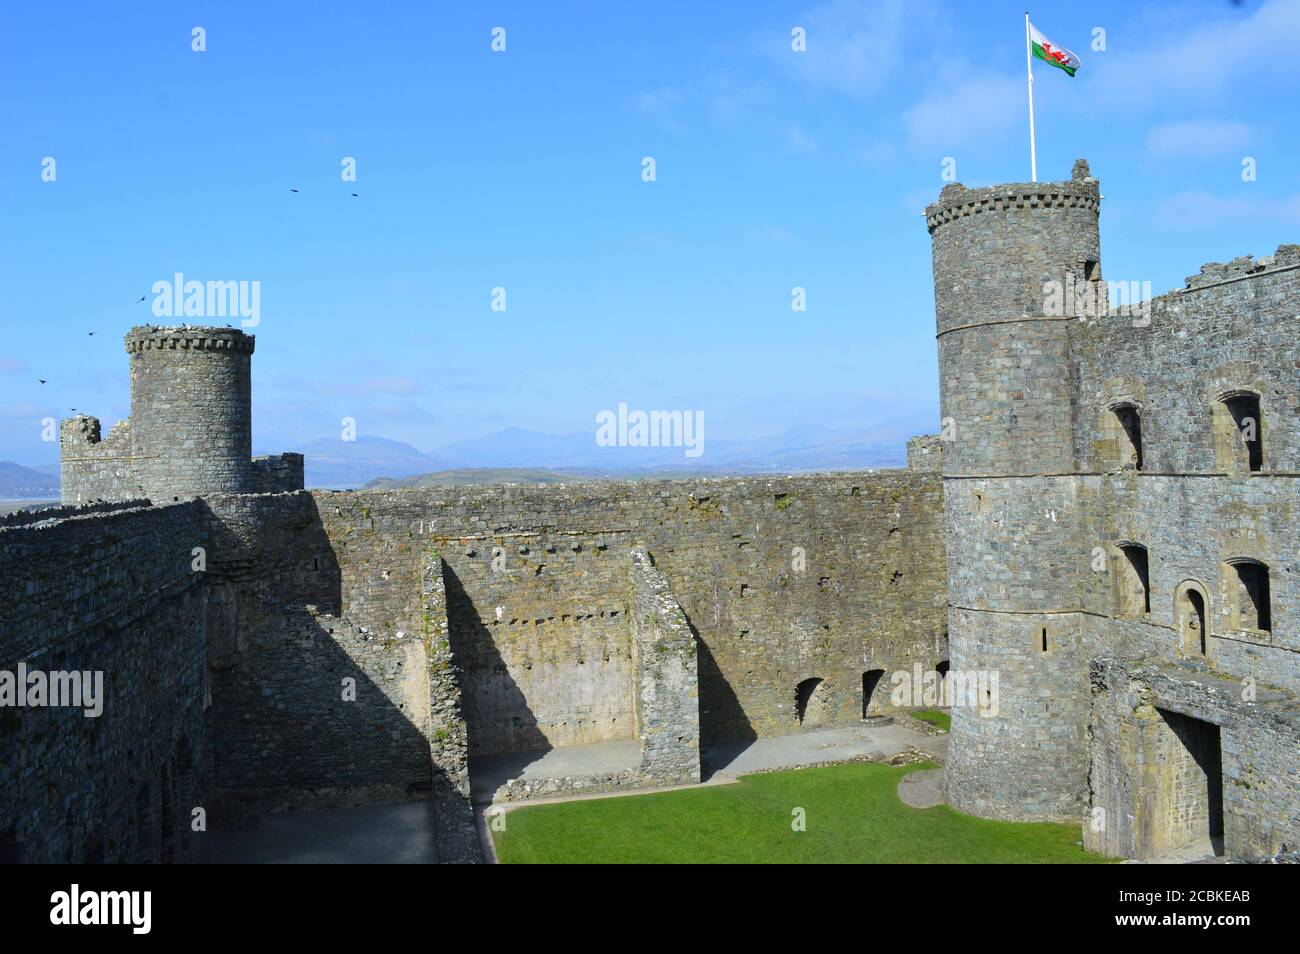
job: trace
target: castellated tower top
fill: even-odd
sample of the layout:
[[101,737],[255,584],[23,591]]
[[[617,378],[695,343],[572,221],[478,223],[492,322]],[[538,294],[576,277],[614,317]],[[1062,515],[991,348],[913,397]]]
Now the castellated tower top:
[[1082,209],[1097,213],[1101,198],[1098,181],[1091,176],[1087,159],[1077,159],[1074,164],[1070,181],[1001,184],[972,190],[959,183],[952,183],[944,187],[937,202],[925,209],[928,231],[933,235],[939,227],[956,219],[987,212],[998,212],[1013,209],[1046,209],[1059,208]]
[[256,339],[238,328],[184,325],[142,325],[131,329],[123,340],[130,360],[131,414],[104,438],[97,418],[82,415],[63,422],[60,429],[62,497],[66,503],[147,498],[156,503],[218,493],[277,492],[302,488],[302,460],[300,454],[255,460],[251,459],[251,361]]
[[168,326],[141,325],[131,329],[125,337],[125,346],[128,354],[146,350],[227,350],[251,355],[254,351],[255,337],[235,328],[190,325]]
[[942,409],[963,436],[943,449],[944,474],[964,476],[1070,472],[1072,465],[1069,323],[1051,312],[1051,289],[1088,286],[1101,281],[1099,227],[1100,189],[1085,160],[1078,160],[1068,181],[1003,184],[971,189],[953,182],[925,212],[932,243],[936,325],[939,341]]

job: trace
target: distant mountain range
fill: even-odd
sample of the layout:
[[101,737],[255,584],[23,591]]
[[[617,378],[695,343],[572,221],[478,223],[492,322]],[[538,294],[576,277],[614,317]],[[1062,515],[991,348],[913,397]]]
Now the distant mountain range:
[[[579,479],[708,476],[850,470],[905,466],[905,436],[885,433],[867,436],[820,427],[794,428],[773,436],[747,441],[705,440],[703,456],[687,459],[683,448],[625,447],[598,447],[592,431],[555,435],[511,427],[480,438],[451,442],[426,453],[405,442],[367,435],[352,441],[323,437],[291,449],[304,455],[306,486],[332,489],[512,482],[544,483]],[[59,495],[59,465],[48,464],[30,467],[0,461],[0,499],[56,499]]]
[[[404,479],[428,474],[428,483],[480,483],[511,479],[524,482],[580,478],[790,473],[896,467],[905,465],[905,435],[882,434],[869,437],[822,427],[798,428],[750,441],[706,440],[702,457],[686,458],[683,448],[599,447],[591,431],[554,435],[511,427],[483,437],[449,443],[426,453],[406,443],[379,437],[358,437],[355,442],[323,437],[292,449],[305,455],[306,482],[309,487],[344,488],[364,486],[381,478],[391,479],[376,486],[412,485]],[[513,479],[484,473],[501,469],[515,471]]]
[[0,498],[17,499],[57,499],[59,495],[59,486],[58,465],[44,465],[38,468],[27,467],[11,462],[0,462]]

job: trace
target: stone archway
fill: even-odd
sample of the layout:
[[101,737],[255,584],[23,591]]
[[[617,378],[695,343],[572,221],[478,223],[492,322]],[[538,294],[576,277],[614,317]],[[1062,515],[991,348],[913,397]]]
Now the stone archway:
[[1179,650],[1183,655],[1191,657],[1207,657],[1209,648],[1209,600],[1205,589],[1198,581],[1190,580],[1181,584],[1176,591],[1174,602],[1174,617],[1179,636]]
[[795,712],[798,725],[805,727],[823,725],[829,721],[828,693],[825,687],[825,681],[820,677],[811,677],[801,681],[795,688]]

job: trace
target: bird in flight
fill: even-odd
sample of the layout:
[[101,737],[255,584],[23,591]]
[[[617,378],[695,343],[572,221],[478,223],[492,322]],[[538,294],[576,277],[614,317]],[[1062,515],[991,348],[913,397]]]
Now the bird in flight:
[[38,379],[38,382],[41,384],[47,383],[45,379]]
[[137,300],[137,304],[145,301],[147,296],[141,296],[141,298]]
[[298,193],[300,190],[296,188],[291,188],[290,192]]

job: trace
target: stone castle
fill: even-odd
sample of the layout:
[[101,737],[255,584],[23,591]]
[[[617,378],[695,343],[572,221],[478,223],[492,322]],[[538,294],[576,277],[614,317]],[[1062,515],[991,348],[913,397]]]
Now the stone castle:
[[891,673],[947,671],[953,719],[944,794],[957,810],[985,817],[1076,822],[1089,849],[1143,859],[1210,837],[1235,860],[1293,851],[1300,837],[1300,591],[1296,550],[1300,248],[1204,268],[1184,288],[1153,300],[1142,318],[1054,313],[1043,301],[1052,283],[1101,290],[1097,184],[1081,161],[1068,182],[946,188],[926,214],[932,238],[944,433],[910,442],[908,469],[810,476],[341,492],[303,490],[302,457],[251,458],[250,336],[234,329],[140,327],[129,332],[132,415],[103,439],[95,418],[75,417],[61,427],[64,507],[0,518],[0,568],[13,596],[0,607],[0,671],[103,672],[103,715],[88,719],[78,707],[0,708],[0,861],[195,861],[202,837],[190,822],[200,808],[211,828],[252,826],[263,813],[429,798],[441,861],[479,860],[469,801],[468,758],[624,739],[639,757],[619,772],[501,785],[496,798],[699,782],[701,744],[789,733],[896,713]]

